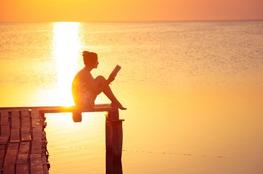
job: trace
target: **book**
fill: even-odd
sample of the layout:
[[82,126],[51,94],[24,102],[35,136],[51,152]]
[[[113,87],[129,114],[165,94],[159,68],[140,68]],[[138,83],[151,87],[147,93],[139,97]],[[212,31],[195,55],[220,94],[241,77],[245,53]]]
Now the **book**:
[[111,81],[114,80],[121,68],[121,66],[117,65],[115,67],[109,76],[108,79],[109,80]]

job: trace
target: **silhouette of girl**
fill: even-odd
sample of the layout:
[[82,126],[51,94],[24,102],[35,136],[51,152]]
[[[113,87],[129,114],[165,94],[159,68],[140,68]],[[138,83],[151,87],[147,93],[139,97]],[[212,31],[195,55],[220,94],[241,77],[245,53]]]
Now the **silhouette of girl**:
[[115,78],[111,76],[107,79],[106,80],[103,76],[99,76],[94,79],[91,73],[91,70],[97,67],[99,63],[98,61],[98,57],[96,53],[87,51],[83,51],[83,54],[82,54],[85,66],[85,67],[78,72],[75,77],[72,84],[72,90],[74,101],[77,106],[83,106],[92,107],[94,106],[94,102],[98,94],[102,92],[110,99],[112,103],[111,104],[112,106],[120,109],[125,110],[126,108],[122,106],[122,105],[117,99],[113,93],[109,85],[114,79]]

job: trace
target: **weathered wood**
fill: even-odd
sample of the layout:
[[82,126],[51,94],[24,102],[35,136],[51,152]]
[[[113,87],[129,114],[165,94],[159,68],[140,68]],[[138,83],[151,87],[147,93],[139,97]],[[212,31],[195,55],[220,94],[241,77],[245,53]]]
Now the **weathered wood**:
[[[15,109],[11,109],[9,110],[0,110],[0,169],[0,174],[42,174],[44,170],[45,172],[43,173],[48,174],[48,169],[49,163],[47,162],[46,151],[46,138],[44,132],[44,117],[39,110]],[[32,136],[34,136],[34,141],[32,137]],[[33,158],[29,158],[30,155]]]
[[17,159],[16,164],[16,174],[29,174],[29,158],[30,146],[30,142],[21,142],[20,145]]
[[30,146],[30,142],[24,142],[20,143],[20,145],[17,159],[16,163],[18,164],[27,163],[29,159]]
[[28,154],[18,154],[18,156],[16,164],[21,164],[29,162],[28,161]]
[[32,118],[32,122],[31,120],[32,124],[32,127],[35,128],[42,126],[40,118]]
[[5,174],[15,174],[15,163],[17,156],[19,143],[9,143],[8,146],[4,163],[3,172]]
[[11,114],[11,126],[12,130],[14,128],[20,128],[20,116],[18,111],[12,111]]
[[24,111],[21,111],[21,129],[30,129],[31,126],[30,121],[30,112],[26,110],[22,110]]
[[11,129],[11,131],[10,142],[13,143],[18,142],[16,143],[20,142],[20,129],[15,128]]
[[9,125],[1,125],[1,136],[4,136],[9,138],[10,134],[10,129]]
[[48,171],[50,167],[50,165],[47,161],[47,157],[43,155],[42,158],[43,168],[43,172],[44,174],[48,174]]
[[[106,118],[106,145],[108,145],[112,147],[114,151],[114,154],[121,157],[122,151],[123,134],[122,125],[122,120],[119,119],[119,114],[118,110],[110,112],[109,112]],[[108,140],[108,144],[107,142]]]
[[47,161],[42,161],[42,157],[41,155],[47,153],[44,151],[46,151],[45,147],[43,145],[45,139],[44,128],[44,118],[40,110],[32,109],[31,114],[32,134],[30,157],[30,164],[31,174],[44,174],[45,168],[43,167],[47,166]]
[[28,154],[30,149],[30,142],[21,142],[20,145],[19,149],[19,153]]
[[30,158],[31,164],[30,162],[31,170],[31,174],[44,174],[43,165],[42,161],[41,156],[40,154],[31,154]]
[[8,111],[1,111],[1,137],[4,139],[8,139],[10,135],[10,128],[9,119],[9,115]]
[[8,142],[9,137],[5,136],[0,136],[0,144],[3,145],[7,144]]
[[31,141],[32,139],[31,133],[29,128],[27,129],[21,129],[21,141]]
[[[31,112],[31,118],[34,119],[40,119],[40,114],[41,116],[40,111],[41,110],[36,109],[32,109]],[[44,108],[43,109],[44,111]]]
[[47,174],[50,166],[47,159],[48,155],[46,148],[47,141],[44,129],[46,125],[44,113],[66,112],[79,113],[80,122],[81,120],[81,112],[108,112],[108,116],[106,118],[106,174],[122,174],[121,155],[122,157],[122,141],[123,137],[122,132],[122,120],[119,119],[119,114],[118,110],[110,105],[102,105],[96,105],[92,108],[78,107],[63,107],[59,106],[35,107],[18,107],[0,108],[0,121],[1,125],[0,140],[0,159],[2,162],[2,168],[3,173],[14,174],[12,173],[39,174]]
[[32,131],[33,139],[34,140],[42,141],[43,133],[43,129],[40,127],[33,127]]
[[4,145],[0,145],[0,166],[1,170],[3,167],[4,159],[6,151],[5,147],[7,146]]
[[3,111],[5,110],[1,111],[1,127],[2,125],[9,126],[9,115],[8,111]]
[[36,106],[28,107],[30,106],[20,107],[0,107],[0,110],[26,110],[30,111],[34,110],[38,110],[41,112],[48,113],[65,112],[72,112],[76,111],[87,112],[96,112],[113,111],[117,109],[113,108],[110,104],[96,104],[95,106],[91,108],[87,107],[82,107],[72,106],[68,107],[62,106]]
[[29,167],[27,163],[22,163],[24,164],[16,164],[16,174],[29,174]]
[[33,140],[31,146],[31,154],[41,154],[42,152],[42,142],[37,140]]
[[31,139],[32,139],[30,130],[31,126],[30,112],[27,110],[22,110],[21,113],[21,141],[31,141]]
[[106,174],[122,174],[122,165],[121,161],[122,153],[122,143],[123,139],[122,126],[122,120],[119,119],[119,114],[118,110],[113,111],[109,112],[106,118],[106,166]]

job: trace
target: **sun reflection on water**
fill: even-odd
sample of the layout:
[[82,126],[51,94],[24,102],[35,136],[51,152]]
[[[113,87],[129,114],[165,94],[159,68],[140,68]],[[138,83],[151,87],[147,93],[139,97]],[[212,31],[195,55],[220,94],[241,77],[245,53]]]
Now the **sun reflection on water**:
[[72,80],[77,70],[77,59],[80,53],[82,45],[80,39],[79,34],[80,23],[76,22],[58,22],[53,24],[53,55],[55,59],[56,63],[57,77],[57,88],[56,90],[58,98],[59,103],[66,106],[73,105],[73,100],[71,94],[71,86]]
[[[51,155],[49,159],[52,165],[50,173],[58,173],[62,170],[66,174],[65,165],[68,166],[69,173],[73,173],[69,169],[74,169],[78,173],[82,173],[86,170],[86,166],[82,167],[80,165],[85,163],[88,159],[85,158],[91,153],[90,149],[96,154],[95,158],[99,157],[102,161],[97,160],[99,164],[104,162],[104,151],[102,150],[104,146],[104,113],[82,113],[82,122],[78,123],[74,123],[71,117],[72,113],[58,113],[54,114],[46,114],[48,125],[46,129],[48,140],[49,138],[49,151]],[[52,98],[50,102],[65,106],[73,105],[73,101],[71,91],[71,84],[75,74],[79,70],[78,61],[81,55],[82,44],[80,38],[80,23],[74,22],[59,22],[53,24],[53,56],[55,64],[56,80],[57,82],[54,91],[56,97]],[[72,156],[74,157],[72,162]]]

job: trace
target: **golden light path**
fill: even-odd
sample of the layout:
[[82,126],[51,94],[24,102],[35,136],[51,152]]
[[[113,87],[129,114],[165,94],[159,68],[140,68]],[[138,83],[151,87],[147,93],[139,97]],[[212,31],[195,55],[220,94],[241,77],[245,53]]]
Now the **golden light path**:
[[[48,124],[46,131],[49,142],[49,153],[52,154],[49,159],[51,166],[50,173],[62,173],[66,174],[73,173],[86,173],[86,167],[82,165],[88,160],[84,158],[93,150],[96,155],[95,158],[100,157],[101,161],[97,160],[99,163],[103,163],[104,159],[104,151],[102,150],[104,146],[104,127],[105,119],[103,113],[82,113],[82,123],[74,123],[71,116],[71,113],[61,113],[57,114],[46,114]],[[76,22],[59,22],[53,24],[53,55],[55,64],[56,78],[57,83],[54,90],[55,92],[53,99],[49,99],[51,103],[55,103],[66,106],[73,105],[73,101],[71,91],[71,84],[75,74],[83,65],[79,63],[81,58],[82,46],[80,35],[81,24]],[[77,151],[72,149],[78,149]],[[72,161],[72,156],[74,157]]]
[[[76,22],[57,22],[53,24],[53,55],[56,64],[57,84],[55,91],[56,98],[52,100],[60,105],[65,106],[69,106],[74,105],[71,90],[72,81],[79,68],[78,64],[78,60],[81,56],[82,49],[82,45],[80,37],[80,23]],[[92,115],[91,112],[87,114]]]
[[[57,84],[55,91],[56,98],[54,99],[59,105],[66,106],[70,106],[74,104],[71,91],[71,87],[72,81],[76,73],[79,69],[78,63],[78,59],[80,58],[82,50],[82,45],[80,37],[80,23],[76,22],[57,22],[53,24],[53,55],[56,64]],[[61,121],[67,125],[67,128],[71,128],[73,120],[72,122],[71,114],[56,114],[61,116],[49,118],[56,122],[61,122]],[[101,120],[96,117],[89,117],[95,114],[88,113],[82,115],[90,115],[87,117],[83,117],[84,120],[88,119],[89,121],[94,120],[92,121],[97,122]]]
[[[57,22],[53,24],[53,56],[55,60],[56,65],[57,83],[55,91],[55,97],[51,100],[56,103],[63,106],[70,106],[74,104],[71,91],[71,87],[72,81],[76,73],[82,66],[78,66],[78,60],[80,59],[82,50],[82,45],[80,35],[81,35],[80,30],[81,24],[77,22]],[[57,123],[64,123],[63,126],[67,125],[67,128],[75,127],[70,114],[62,113],[57,116],[48,118],[50,123],[53,120],[54,124],[60,125]],[[104,121],[102,116],[96,117],[96,113],[84,113],[83,116],[83,121],[88,120],[93,123],[95,130],[100,121]]]
[[73,105],[73,102],[71,94],[71,84],[75,74],[77,70],[77,61],[82,47],[79,36],[79,31],[80,23],[74,22],[60,22],[54,23],[53,32],[53,38],[54,36],[53,45],[53,55],[55,59],[56,63],[57,75],[57,94],[59,103],[66,106]]

